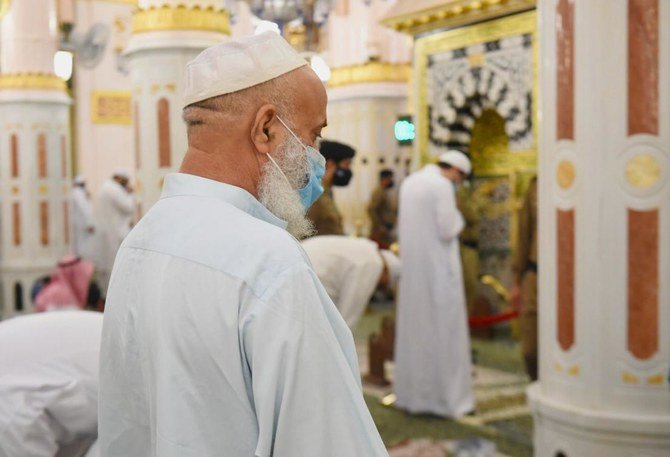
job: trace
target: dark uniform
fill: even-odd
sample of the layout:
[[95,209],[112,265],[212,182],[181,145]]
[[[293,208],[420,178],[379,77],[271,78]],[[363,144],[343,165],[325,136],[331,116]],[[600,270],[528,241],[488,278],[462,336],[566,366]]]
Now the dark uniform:
[[316,232],[315,235],[344,235],[342,217],[334,202],[331,187],[324,187],[324,192],[321,196],[308,211],[307,216],[314,224]]
[[478,248],[479,234],[479,214],[482,209],[480,200],[476,198],[475,193],[471,187],[461,186],[456,193],[457,203],[459,209],[465,220],[465,227],[459,236],[460,240],[460,250],[463,272],[464,283],[468,312],[469,316],[488,314],[488,309],[477,309],[476,301],[479,281],[479,252]]
[[383,249],[387,249],[395,241],[392,232],[395,227],[397,219],[397,199],[395,193],[392,189],[386,189],[380,185],[374,190],[370,201],[367,210],[372,223],[371,227],[370,238],[377,243]]
[[520,286],[521,298],[520,322],[521,338],[521,346],[527,369],[532,380],[536,380],[538,375],[538,348],[537,333],[538,318],[537,295],[537,179],[533,178],[531,182],[522,208],[519,215],[519,234],[515,266],[515,270],[517,282]]

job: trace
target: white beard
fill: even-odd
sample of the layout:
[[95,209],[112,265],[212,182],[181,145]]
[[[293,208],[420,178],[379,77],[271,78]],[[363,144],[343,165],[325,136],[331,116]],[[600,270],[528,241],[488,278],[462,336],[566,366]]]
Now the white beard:
[[279,218],[287,222],[287,231],[299,240],[314,234],[313,223],[305,215],[305,210],[295,189],[303,187],[305,179],[310,170],[303,146],[291,135],[287,135],[287,138],[272,156],[286,176],[286,179],[280,171],[269,159],[263,167],[259,186],[259,201],[271,212]]

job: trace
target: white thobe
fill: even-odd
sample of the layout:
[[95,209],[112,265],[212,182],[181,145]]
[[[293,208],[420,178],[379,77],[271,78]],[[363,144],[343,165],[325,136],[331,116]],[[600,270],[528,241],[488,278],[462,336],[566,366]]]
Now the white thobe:
[[315,274],[300,244],[284,230],[286,225],[243,189],[188,174],[167,175],[161,197],[123,242],[116,259],[106,305],[101,354],[99,421],[99,441],[102,457],[131,456],[187,457],[192,456],[260,457],[337,456],[348,457],[388,456],[363,399],[353,337]]
[[92,260],[94,245],[94,234],[89,231],[90,228],[95,228],[92,207],[85,189],[79,186],[74,186],[71,191],[69,200],[70,220],[70,240],[72,253],[82,258]]
[[376,288],[383,270],[383,263],[377,244],[367,239],[333,235],[312,237],[301,242],[310,259],[315,272],[347,324],[352,330],[362,315]]
[[[65,447],[72,451],[88,444],[97,436],[98,361],[103,317],[101,313],[84,311],[60,311],[16,317],[0,323],[0,457],[52,457]],[[81,455],[63,451],[62,455]]]
[[97,252],[94,260],[96,265],[98,282],[103,294],[107,291],[109,280],[117,251],[126,235],[130,232],[132,219],[135,208],[133,195],[125,190],[120,184],[111,178],[103,183],[99,193],[96,210],[97,230]]
[[397,397],[397,406],[414,413],[430,413],[447,417],[459,417],[475,408],[472,387],[470,345],[458,235],[464,226],[464,219],[457,208],[453,184],[442,175],[438,166],[428,165],[404,180],[400,190],[399,225],[399,241],[402,260],[397,313],[395,352],[395,390]]

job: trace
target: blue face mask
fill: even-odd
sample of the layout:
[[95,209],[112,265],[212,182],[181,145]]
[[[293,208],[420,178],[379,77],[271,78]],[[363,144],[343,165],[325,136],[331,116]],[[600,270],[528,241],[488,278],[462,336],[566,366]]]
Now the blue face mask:
[[[278,119],[294,138],[302,145],[306,152],[306,157],[309,164],[309,177],[305,186],[297,190],[302,204],[306,212],[313,204],[322,194],[324,190],[321,184],[321,180],[325,172],[325,158],[315,148],[305,145],[286,124],[278,115]],[[283,171],[268,153],[268,157],[282,174],[289,185],[291,185]]]

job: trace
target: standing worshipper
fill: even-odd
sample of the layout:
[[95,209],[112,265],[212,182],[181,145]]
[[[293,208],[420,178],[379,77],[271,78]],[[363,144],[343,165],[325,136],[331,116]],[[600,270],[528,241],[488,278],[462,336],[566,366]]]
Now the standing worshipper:
[[378,244],[380,248],[387,249],[394,241],[394,231],[397,219],[397,200],[394,190],[394,172],[389,169],[385,169],[380,172],[380,181],[379,185],[373,192],[368,207],[368,214],[372,223],[371,227],[370,238]]
[[533,382],[538,379],[538,339],[537,272],[537,178],[533,177],[524,199],[524,203],[519,214],[519,225],[517,247],[514,265],[515,284],[512,293],[515,301],[520,301],[520,320],[521,347],[528,374]]
[[451,150],[439,156],[438,165],[429,164],[404,180],[400,190],[399,221],[399,240],[402,259],[397,314],[395,352],[395,391],[397,398],[397,406],[412,413],[429,413],[445,417],[457,418],[471,412],[475,407],[472,385],[470,345],[458,235],[464,227],[464,220],[456,205],[455,188],[466,179],[472,169],[469,159],[460,151]]
[[76,256],[87,259],[92,259],[94,245],[95,225],[93,217],[93,212],[89,195],[86,188],[86,180],[80,174],[74,178],[72,187],[69,198],[71,252]]
[[348,185],[352,177],[351,163],[356,151],[351,147],[342,143],[324,140],[320,145],[320,153],[326,158],[326,167],[322,182],[324,193],[309,210],[307,217],[314,223],[315,235],[344,235],[342,216],[335,203],[331,187],[343,187]]
[[326,122],[326,92],[322,82],[291,46],[276,33],[267,33],[228,41],[207,49],[186,66],[183,118],[187,127],[188,147],[179,173],[166,175],[161,197],[124,241],[117,255],[107,301],[101,351],[99,438],[102,457],[132,456],[321,457],[367,457],[388,456],[363,399],[353,336],[315,274],[297,239],[313,230],[304,212],[321,195],[324,160],[314,146]]
[[117,170],[112,177],[104,182],[98,194],[96,217],[98,224],[98,237],[96,262],[98,281],[102,294],[105,295],[108,288],[110,277],[116,254],[123,240],[128,234],[132,227],[132,219],[135,208],[135,200],[129,182],[129,173],[124,170]]

